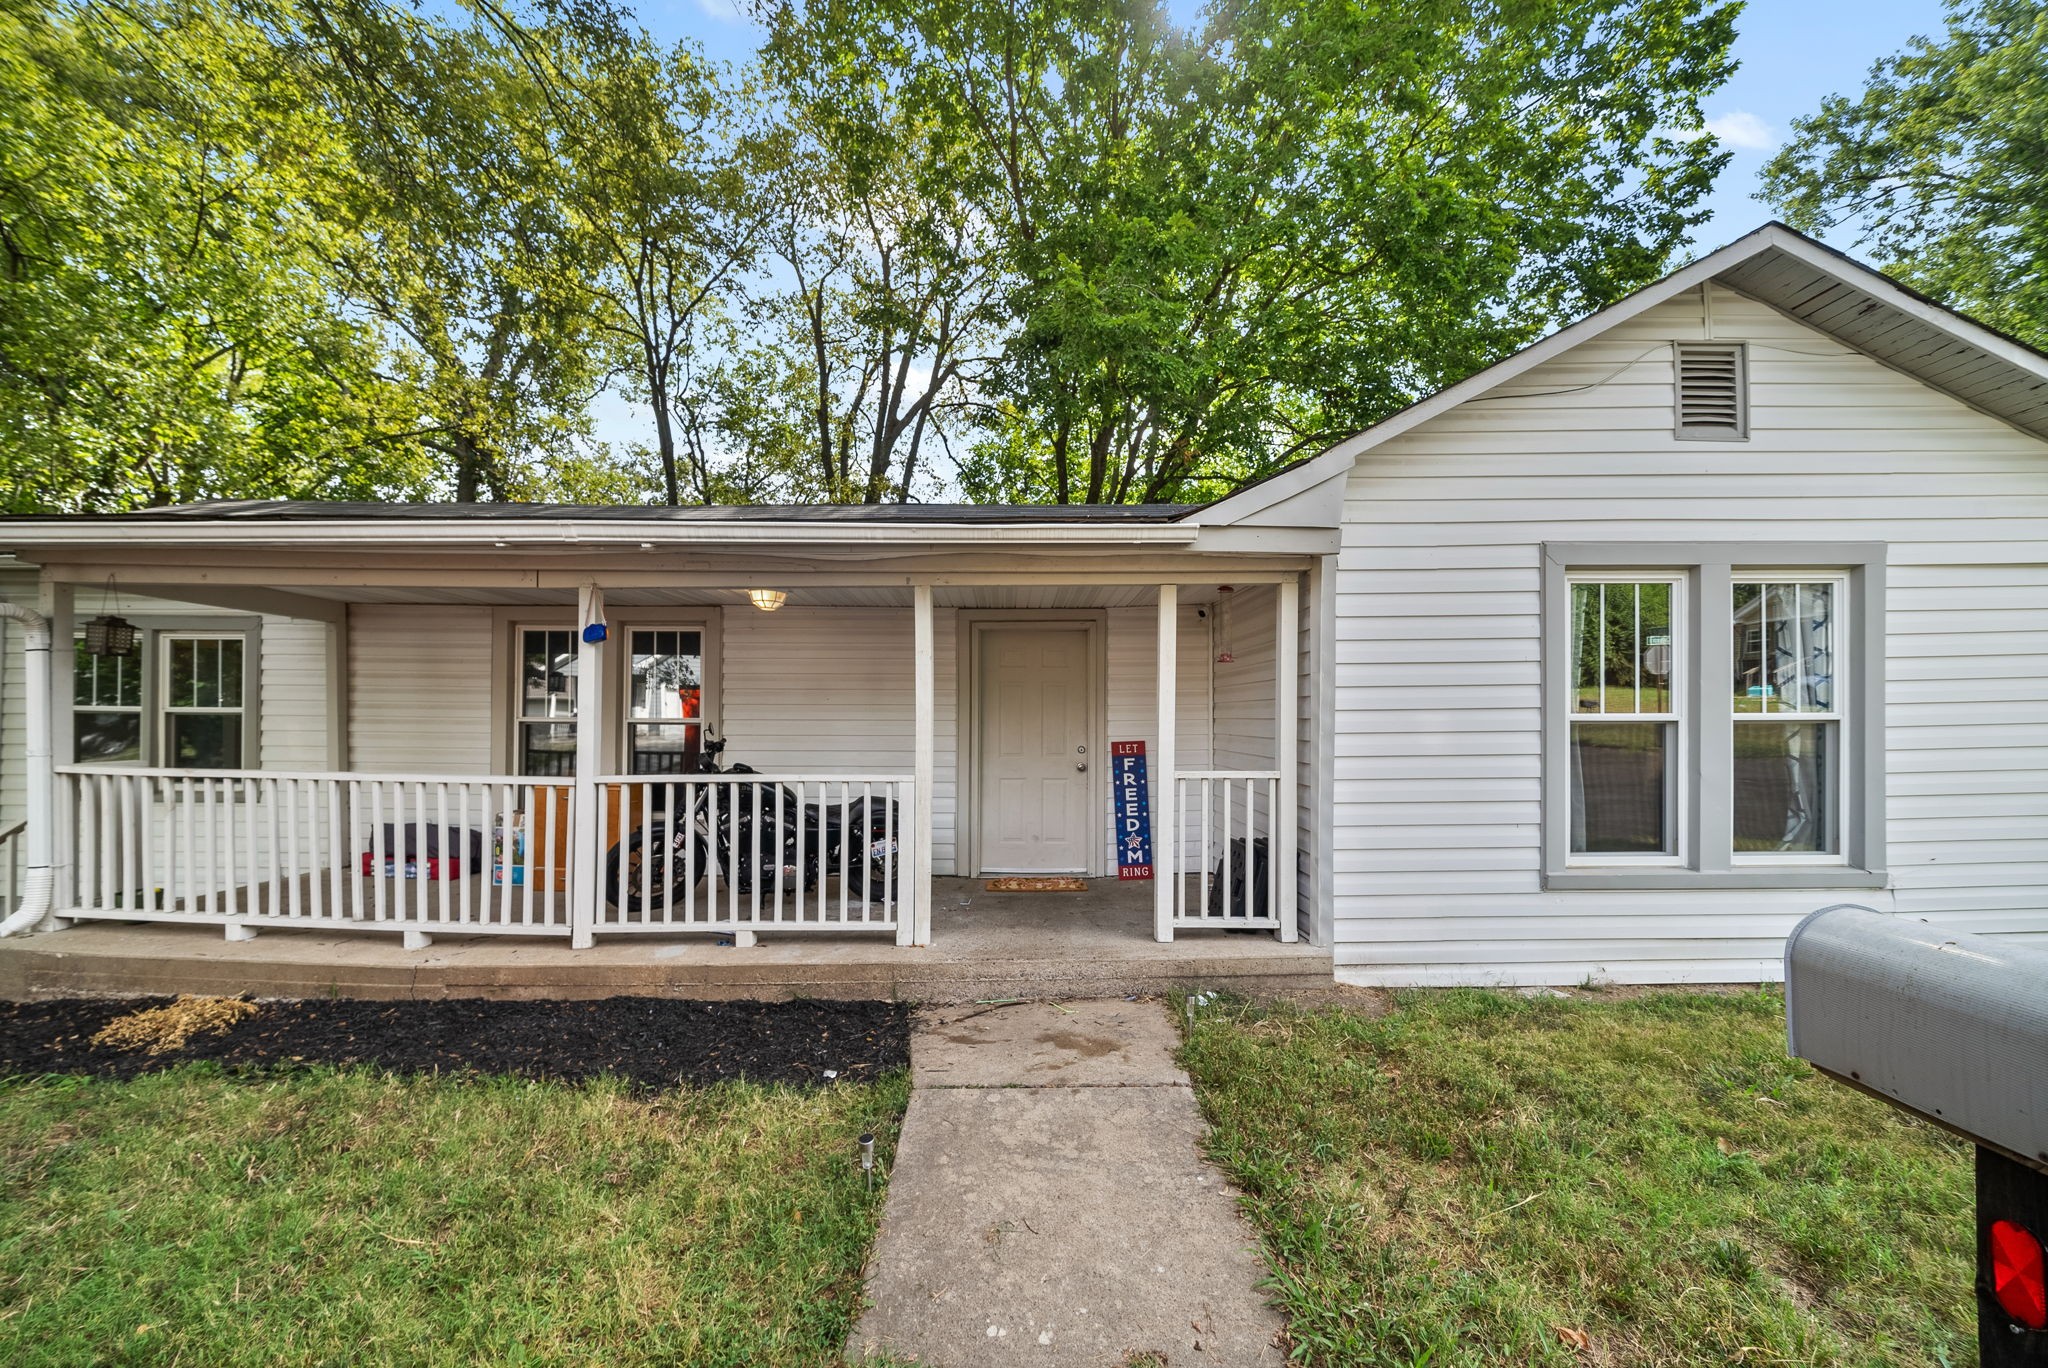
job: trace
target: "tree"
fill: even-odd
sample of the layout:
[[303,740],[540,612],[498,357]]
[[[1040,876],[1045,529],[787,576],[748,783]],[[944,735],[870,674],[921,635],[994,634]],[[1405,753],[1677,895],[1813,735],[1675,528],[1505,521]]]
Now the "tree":
[[2048,14],[2036,0],[1950,0],[1946,34],[1937,40],[1914,38],[1906,51],[1875,64],[1860,97],[1830,96],[1816,113],[1794,123],[1795,136],[1765,168],[1763,194],[1794,226],[1814,232],[1844,227],[1886,268],[1922,290],[2040,347],[2048,347]]
[[807,390],[811,456],[807,482],[817,499],[867,503],[908,499],[931,464],[927,449],[973,427],[972,396],[1001,339],[1007,303],[998,240],[957,178],[957,168],[973,151],[968,136],[902,96],[874,69],[837,60],[831,26],[782,24],[762,51],[765,70],[790,112],[791,133],[778,146],[772,249],[789,286],[758,295],[755,319],[790,344],[784,364]]
[[995,240],[1012,327],[976,394],[983,433],[961,475],[970,497],[1062,502],[1182,499],[1218,495],[1357,428],[1654,278],[1704,213],[1697,207],[1726,158],[1712,140],[1677,135],[1701,124],[1700,98],[1728,75],[1734,6],[1702,0],[1384,0],[1219,0],[1198,32],[1179,27],[1155,0],[793,3],[775,9],[773,43],[834,54],[961,142],[951,179]]
[[606,355],[597,343],[591,244],[566,211],[567,187],[546,95],[521,55],[521,45],[548,42],[547,30],[496,10],[458,29],[380,4],[309,2],[304,26],[310,63],[357,170],[345,190],[346,211],[360,229],[343,240],[332,264],[342,297],[383,325],[395,375],[416,395],[421,412],[415,439],[441,457],[456,499],[546,497],[575,491],[579,439],[589,435],[588,405],[607,374]]
[[350,178],[348,157],[301,70],[280,51],[266,25],[198,0],[138,0],[121,6],[8,7],[0,16],[0,490],[7,511],[101,510],[223,496],[415,497],[429,486],[432,471],[402,435],[411,427],[410,396],[378,373],[374,330],[330,307],[324,265],[349,231],[332,192]]
[[608,339],[653,423],[662,497],[671,506],[683,502],[683,459],[691,460],[691,498],[709,503],[714,497],[714,475],[703,450],[682,438],[702,431],[703,395],[695,379],[711,373],[714,336],[758,253],[763,225],[761,202],[754,190],[752,120],[741,91],[729,89],[695,49],[684,43],[664,52],[602,3],[569,7],[543,43],[527,44],[527,58],[548,88],[568,177],[564,192],[568,211],[592,245],[594,268],[591,287],[600,333]]

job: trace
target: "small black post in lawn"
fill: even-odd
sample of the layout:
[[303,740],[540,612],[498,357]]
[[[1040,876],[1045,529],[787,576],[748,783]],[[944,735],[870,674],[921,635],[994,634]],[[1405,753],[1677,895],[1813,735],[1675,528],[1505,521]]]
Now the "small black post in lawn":
[[1976,1145],[1976,1300],[1982,1368],[2048,1368],[2048,952],[2003,938],[1942,931],[1926,921],[1845,905],[1822,909],[1803,920],[1788,939],[1784,958],[1789,1051],[1826,1074],[1954,1133]]

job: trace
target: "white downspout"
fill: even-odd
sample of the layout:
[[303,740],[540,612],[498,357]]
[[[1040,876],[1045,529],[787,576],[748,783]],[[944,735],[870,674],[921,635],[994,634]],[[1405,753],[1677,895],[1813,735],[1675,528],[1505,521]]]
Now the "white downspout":
[[50,622],[38,612],[0,600],[0,618],[11,618],[23,624],[25,640],[28,828],[25,833],[28,867],[20,906],[0,924],[0,937],[17,935],[36,926],[49,915],[54,883],[54,775],[51,745],[50,653],[52,642]]

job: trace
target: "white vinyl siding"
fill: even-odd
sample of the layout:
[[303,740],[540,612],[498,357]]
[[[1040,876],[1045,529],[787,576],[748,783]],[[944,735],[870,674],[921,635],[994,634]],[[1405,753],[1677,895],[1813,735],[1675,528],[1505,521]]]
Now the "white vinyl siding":
[[482,607],[354,605],[349,612],[349,769],[359,772],[467,775],[501,773],[492,732],[494,676],[491,610]]
[[1214,647],[1214,717],[1216,766],[1228,770],[1271,770],[1277,765],[1274,749],[1276,722],[1274,700],[1277,590],[1261,584],[1221,596],[1210,608]]
[[328,673],[329,626],[323,622],[265,616],[261,636],[262,676],[260,723],[261,768],[288,771],[324,771],[332,768],[329,754]]
[[[1674,438],[1671,342],[1702,338],[1702,302],[1697,291],[1650,310],[1516,380],[1497,397],[1465,404],[1365,454],[1349,480],[1337,581],[1333,847],[1338,977],[1360,983],[1754,980],[1778,977],[1783,936],[1800,915],[1837,900],[1928,916],[1957,929],[2048,932],[2048,857],[2042,779],[2048,759],[2048,447],[1725,287],[1713,289],[1714,337],[1748,344],[1750,436],[1744,444],[1710,449]],[[1881,542],[1889,544],[1888,890],[1544,890],[1541,885],[1541,552],[1543,542]]]

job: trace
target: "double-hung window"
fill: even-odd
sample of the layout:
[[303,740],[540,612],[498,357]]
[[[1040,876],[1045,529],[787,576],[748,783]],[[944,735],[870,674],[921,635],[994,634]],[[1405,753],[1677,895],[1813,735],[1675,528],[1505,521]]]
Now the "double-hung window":
[[86,651],[82,634],[74,641],[72,707],[73,754],[83,764],[150,763],[178,769],[229,770],[246,768],[254,738],[250,731],[255,681],[251,667],[256,655],[253,627],[247,632],[145,629],[135,653],[129,657],[95,656]]
[[166,633],[158,640],[163,672],[163,762],[176,768],[237,769],[243,765],[244,695],[244,639],[239,636]]
[[143,696],[144,666],[139,652],[133,657],[94,656],[87,652],[82,634],[75,640],[73,725],[74,755],[79,764],[138,762],[142,759],[145,732]]
[[673,774],[694,771],[701,750],[704,655],[701,630],[653,628],[632,628],[627,633],[630,651],[626,730],[628,772],[634,774]]
[[1623,578],[1573,579],[1570,588],[1573,685],[1569,729],[1569,759],[1572,797],[1571,848],[1572,854],[1665,861],[1679,857],[1678,784],[1684,749],[1678,691],[1677,625],[1683,597],[1682,580],[1631,576]]
[[1732,707],[1733,848],[1738,861],[1759,856],[1837,857],[1841,852],[1842,730],[1842,662],[1836,649],[1837,607],[1846,597],[1846,585],[1837,578],[1736,578],[1732,588]]
[[[701,625],[656,626],[627,623],[616,628],[605,645],[607,680],[625,679],[608,686],[606,765],[621,755],[627,774],[674,774],[694,771],[702,752],[705,722],[706,632]],[[579,634],[567,626],[521,625],[514,629],[517,670],[513,716],[514,767],[520,775],[566,779],[576,774],[578,726],[587,709],[579,681]]]
[[574,776],[578,706],[577,678],[578,652],[576,633],[572,628],[519,628],[519,669],[515,747],[517,772],[522,775],[554,778]]
[[1543,875],[1551,887],[1867,887],[1883,885],[1883,546],[1742,544],[1546,546],[1544,573]]

